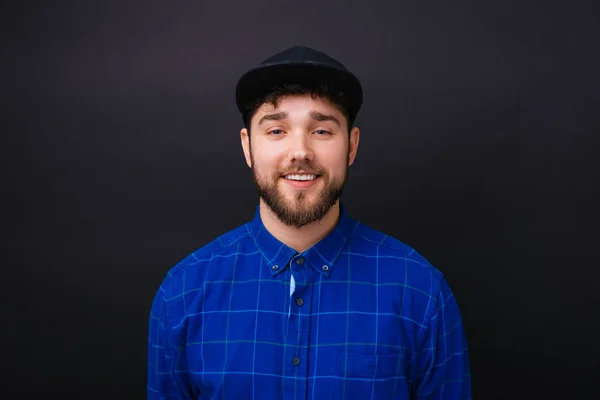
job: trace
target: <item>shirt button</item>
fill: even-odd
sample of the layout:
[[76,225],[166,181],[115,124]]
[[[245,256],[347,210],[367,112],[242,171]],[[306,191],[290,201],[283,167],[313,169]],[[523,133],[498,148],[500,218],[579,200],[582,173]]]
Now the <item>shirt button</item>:
[[300,359],[298,357],[294,357],[292,361],[292,363],[294,366],[298,366],[300,363]]
[[278,265],[273,265],[272,268],[273,271],[277,271],[279,267]]
[[301,307],[302,305],[303,307],[304,302],[305,301],[301,298],[297,298],[296,301],[297,306]]
[[304,259],[302,258],[300,258],[296,260],[296,262],[298,265],[302,265],[304,263]]
[[323,265],[322,268],[322,270],[326,272],[327,270],[328,272],[329,267],[327,265]]

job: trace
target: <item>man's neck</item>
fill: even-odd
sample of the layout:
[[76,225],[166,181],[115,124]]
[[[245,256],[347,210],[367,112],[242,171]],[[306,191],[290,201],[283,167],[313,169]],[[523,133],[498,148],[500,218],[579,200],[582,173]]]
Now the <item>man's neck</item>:
[[329,234],[333,230],[337,223],[340,215],[340,205],[338,200],[322,220],[298,228],[286,225],[280,221],[270,208],[260,199],[260,216],[263,223],[268,232],[284,244],[300,253],[303,252],[317,243]]

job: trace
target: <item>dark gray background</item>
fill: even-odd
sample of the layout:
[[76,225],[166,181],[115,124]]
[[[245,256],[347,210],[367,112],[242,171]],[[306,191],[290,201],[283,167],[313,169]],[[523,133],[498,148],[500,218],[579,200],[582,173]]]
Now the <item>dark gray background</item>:
[[234,86],[241,73],[273,53],[296,44],[312,46],[339,59],[362,79],[366,98],[357,122],[363,134],[344,200],[353,217],[411,244],[447,276],[461,308],[471,353],[474,399],[590,398],[599,369],[598,219],[600,62],[598,56],[599,25],[593,2],[457,1],[368,1],[281,2],[260,0],[247,2],[205,1],[23,2],[2,6],[1,92],[2,96],[3,228],[1,398],[144,398],[148,311],[155,292],[166,271],[191,251],[251,218],[258,201],[238,143],[241,119],[234,106]]

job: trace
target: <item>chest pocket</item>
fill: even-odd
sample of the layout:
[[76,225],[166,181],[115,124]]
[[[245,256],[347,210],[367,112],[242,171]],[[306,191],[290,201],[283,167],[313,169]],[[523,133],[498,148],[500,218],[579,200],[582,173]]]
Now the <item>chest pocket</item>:
[[401,364],[403,353],[393,354],[380,354],[380,355],[351,352],[346,353],[341,351],[337,354],[336,361],[336,372],[337,376],[348,379],[351,378],[365,379],[367,380],[381,378],[392,378],[397,376],[401,376],[405,373]]
[[390,399],[394,398],[405,399],[410,398],[405,372],[405,352],[394,354],[382,354],[378,355],[352,352],[346,353],[340,351],[336,354],[334,366],[336,376],[331,381],[330,399],[358,400],[371,399]]

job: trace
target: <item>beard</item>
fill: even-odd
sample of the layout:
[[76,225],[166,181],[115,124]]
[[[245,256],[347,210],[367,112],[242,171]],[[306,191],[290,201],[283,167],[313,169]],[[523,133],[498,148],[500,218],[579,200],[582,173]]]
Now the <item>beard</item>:
[[[343,190],[348,177],[348,162],[342,178],[332,180],[327,172],[315,164],[305,160],[293,163],[286,171],[276,172],[270,176],[260,176],[255,169],[255,164],[250,150],[252,162],[252,176],[259,195],[280,221],[286,225],[298,228],[323,219],[343,194]],[[281,176],[300,170],[305,171],[319,176],[319,179],[323,180],[324,186],[316,195],[316,199],[310,200],[306,192],[297,189],[292,198],[287,197],[279,187],[279,179],[286,179]]]

